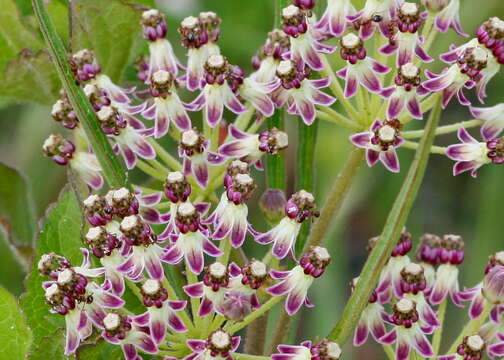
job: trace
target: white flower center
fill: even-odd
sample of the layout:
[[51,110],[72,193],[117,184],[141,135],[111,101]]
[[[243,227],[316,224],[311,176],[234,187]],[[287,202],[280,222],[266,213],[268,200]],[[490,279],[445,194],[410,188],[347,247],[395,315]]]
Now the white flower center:
[[223,56],[218,54],[213,54],[208,58],[207,63],[210,67],[217,68],[224,66],[225,62],[225,60]]
[[130,193],[130,191],[126,188],[124,187],[117,190],[113,193],[113,199],[117,201],[120,201],[129,197]]
[[182,135],[182,136],[181,140],[184,145],[189,146],[193,146],[198,142],[199,138],[199,136],[197,132],[191,129],[192,130],[185,131]]
[[300,198],[306,200],[308,202],[314,202],[314,196],[310,193],[303,189],[299,191],[298,194]]
[[330,255],[325,247],[316,246],[312,249],[315,254],[318,260],[323,261],[328,260],[330,259]]
[[480,62],[486,62],[488,57],[488,52],[484,49],[478,46],[474,48],[472,54],[475,61]]
[[396,303],[396,309],[400,312],[404,314],[408,313],[412,311],[414,307],[414,303],[411,300],[403,298]]
[[45,264],[49,262],[51,258],[51,255],[47,254],[43,254],[40,259],[38,263],[38,269],[41,270],[45,267]]
[[160,289],[160,286],[159,281],[151,279],[148,279],[142,286],[143,291],[147,294],[150,295],[156,294]]
[[102,121],[106,121],[112,117],[114,112],[112,108],[109,106],[103,106],[97,113],[98,119]]
[[87,49],[82,49],[73,55],[74,58],[78,60],[82,60],[84,58],[89,54],[89,50]]
[[224,276],[226,272],[226,266],[219,262],[215,262],[209,266],[209,270],[210,274],[218,278],[222,277]]
[[83,204],[86,206],[90,207],[94,205],[99,199],[99,196],[95,194],[91,195],[83,201]]
[[178,214],[182,216],[189,216],[194,214],[196,210],[193,204],[189,202],[185,202],[180,205],[179,206],[177,210]]
[[122,230],[128,231],[132,229],[138,225],[138,217],[135,215],[131,215],[124,218],[121,223],[120,226]]
[[109,330],[113,330],[117,328],[120,324],[120,318],[118,314],[110,313],[103,319],[103,323],[106,329]]
[[57,114],[62,111],[63,107],[63,102],[60,98],[59,101],[58,99],[54,105],[53,105],[51,113],[53,116]]
[[283,148],[287,147],[288,145],[288,134],[282,131],[278,131],[275,135],[275,140],[278,147]]
[[145,20],[147,20],[151,18],[152,17],[156,17],[160,15],[159,11],[156,9],[149,9],[151,10],[144,11],[142,14],[142,18]]
[[215,331],[211,336],[210,340],[213,345],[218,348],[223,349],[229,346],[231,341],[230,336],[228,333],[218,330],[220,331]]
[[174,183],[183,181],[184,177],[184,176],[180,171],[176,171],[174,172],[170,172],[167,176],[167,181],[170,183]]
[[153,81],[156,83],[164,83],[168,82],[170,75],[171,74],[164,70],[157,70],[153,75]]
[[401,10],[402,14],[407,15],[416,15],[418,12],[418,8],[417,4],[409,2],[405,2],[401,7]]
[[341,355],[342,352],[340,347],[338,343],[334,342],[328,342],[327,345],[327,355],[331,358],[335,359],[339,359]]
[[284,60],[280,62],[277,68],[277,71],[279,75],[286,75],[290,73],[293,70],[294,66],[291,60]]
[[249,185],[253,183],[253,179],[247,174],[237,174],[235,177],[235,179],[239,185]]
[[351,49],[357,47],[360,43],[360,38],[356,35],[352,33],[349,33],[342,38],[342,45],[347,48]]
[[93,241],[97,239],[102,235],[103,231],[104,230],[100,227],[91,227],[88,231],[86,235],[86,239],[90,241]]
[[290,5],[282,9],[282,17],[287,18],[291,18],[299,14],[300,10],[297,6],[293,5]]
[[395,132],[396,132],[394,128],[388,125],[385,125],[380,128],[378,132],[379,137],[382,141],[389,142],[394,140],[395,136]]
[[409,78],[413,78],[417,76],[418,74],[418,67],[411,63],[407,63],[407,64],[401,66],[401,74],[405,77]]
[[491,26],[496,30],[500,32],[504,32],[504,21],[498,18],[499,17],[494,17],[492,18],[491,19]]
[[185,28],[191,28],[195,27],[198,23],[198,18],[197,18],[193,16],[189,16],[185,18],[184,18],[182,22],[181,21],[181,26]]
[[499,263],[504,264],[504,251],[500,251],[495,254],[495,258]]
[[217,15],[216,13],[211,11],[206,11],[208,12],[202,12],[199,14],[200,18],[205,19],[209,18],[213,18],[217,17]]
[[73,276],[73,272],[69,269],[66,269],[59,273],[57,281],[59,285],[64,285],[68,283],[72,280]]
[[56,283],[53,284],[45,290],[45,295],[46,299],[50,299],[59,292],[59,289]]
[[478,351],[482,350],[485,344],[484,340],[478,335],[472,335],[467,338],[467,344],[470,349],[474,351]]
[[58,138],[55,134],[51,134],[44,142],[42,147],[43,147],[44,150],[50,149],[52,147],[56,145]]
[[84,89],[83,89],[86,96],[87,97],[89,97],[96,92],[97,88],[97,86],[93,84],[88,84],[86,85],[85,85]]
[[405,271],[409,274],[414,275],[418,275],[422,272],[423,268],[421,265],[414,263],[410,263],[405,266]]
[[242,161],[238,160],[233,160],[231,164],[231,167],[236,168],[243,171],[247,170],[248,166],[248,164]]
[[266,275],[267,273],[267,269],[265,264],[259,261],[253,261],[251,264],[250,268],[252,275],[259,277],[262,277]]

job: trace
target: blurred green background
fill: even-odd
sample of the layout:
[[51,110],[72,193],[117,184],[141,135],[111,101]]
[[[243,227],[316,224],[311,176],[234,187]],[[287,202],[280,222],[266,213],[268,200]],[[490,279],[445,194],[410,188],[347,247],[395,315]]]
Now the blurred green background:
[[[424,181],[407,224],[416,239],[424,232],[461,234],[466,242],[466,260],[461,268],[463,285],[473,285],[480,279],[489,254],[504,248],[504,238],[501,233],[504,174],[501,167],[493,166],[484,167],[476,180],[465,174],[455,178],[451,174],[452,160],[433,154]],[[402,148],[399,153],[403,170],[399,175],[390,174],[379,165],[372,169],[362,167],[341,214],[334,219],[332,232],[325,243],[333,255],[333,261],[326,274],[311,288],[311,297],[317,307],[301,311],[301,326],[292,328],[291,341],[326,335],[334,324],[349,294],[348,282],[357,275],[366,257],[365,245],[369,237],[379,234],[401,184],[413,152]],[[35,200],[37,218],[41,217],[49,204],[55,201],[59,192],[66,181],[65,169],[54,164],[42,155],[41,144],[50,133],[63,131],[51,118],[49,106],[23,102],[7,97],[0,97],[0,161],[24,173]],[[166,12],[170,38],[179,58],[184,59],[184,53],[178,41],[176,29],[181,18],[198,12],[211,10],[217,12],[223,20],[220,44],[223,54],[249,72],[251,58],[265,39],[274,22],[274,0],[239,1],[233,0],[160,0],[157,5]],[[323,121],[320,126],[314,171],[316,175],[316,196],[320,207],[331,184],[351,148],[347,139],[349,131]],[[461,17],[464,30],[472,35],[480,23],[491,16],[504,16],[504,2],[500,0],[468,1],[461,0]],[[23,289],[22,280],[24,275],[3,242],[0,249],[0,285],[19,295]],[[291,188],[296,176],[296,118],[289,118],[287,124],[291,137],[291,145],[287,151],[288,184]],[[453,101],[443,114],[441,123],[446,124],[471,119],[467,109]],[[487,105],[494,105],[504,99],[504,77],[502,72],[489,83]],[[372,343],[351,353],[350,347],[346,347],[345,359],[378,359],[383,357]],[[438,37],[431,52],[433,56],[445,51],[450,43],[460,44],[467,40],[450,32]],[[450,308],[448,330],[455,332],[466,318],[466,311]],[[35,26],[28,0],[17,0],[27,26]],[[261,230],[266,230],[255,201],[251,201],[251,222]],[[65,1],[52,1],[57,9],[54,13],[64,24],[65,12]],[[436,138],[436,145],[445,145],[457,142],[455,133]],[[259,246],[249,241],[247,251],[254,253]],[[442,65],[438,60],[430,69],[439,71]],[[9,198],[5,196],[0,199],[1,208],[5,207]],[[359,9],[364,1],[358,0],[353,2]],[[415,122],[412,126],[421,127],[423,122]],[[129,68],[129,80],[133,79],[133,72]],[[106,7],[109,0],[104,0],[102,5]],[[476,101],[471,91],[471,100]],[[341,67],[337,61],[335,67]]]

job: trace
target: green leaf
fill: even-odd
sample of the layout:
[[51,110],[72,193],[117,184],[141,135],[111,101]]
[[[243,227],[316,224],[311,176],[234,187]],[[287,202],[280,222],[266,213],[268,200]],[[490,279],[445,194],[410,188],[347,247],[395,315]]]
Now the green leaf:
[[82,220],[78,200],[70,187],[66,187],[62,192],[57,203],[48,209],[45,221],[36,243],[36,253],[30,273],[26,281],[26,292],[21,299],[21,305],[33,334],[34,341],[30,351],[29,358],[42,360],[51,359],[64,359],[64,320],[63,316],[49,313],[49,306],[45,303],[44,292],[42,288],[42,282],[47,280],[39,275],[37,267],[38,260],[42,254],[52,252],[66,256],[74,265],[79,265],[82,258],[79,250],[82,245],[81,238],[81,224]]
[[79,360],[87,360],[106,359],[111,360],[122,359],[123,357],[121,348],[119,346],[111,344],[107,342],[100,337],[95,343],[91,344],[86,344],[79,347],[76,356]]
[[84,48],[94,51],[103,72],[109,76],[113,81],[118,82],[122,79],[126,66],[133,61],[142,40],[142,30],[139,22],[141,13],[146,7],[139,4],[128,3],[117,0],[73,0],[72,5],[72,48],[74,52]]
[[[69,20],[68,11],[68,7],[63,2],[55,0],[51,0],[47,5],[47,10],[51,18],[55,25],[57,31],[59,35],[66,44],[69,38],[69,26],[68,22]],[[34,11],[33,10],[30,5],[30,10]]]
[[0,261],[0,284],[8,290],[16,295],[22,294],[23,288],[23,281],[26,271],[22,266],[22,265],[26,267],[26,259],[22,257],[18,249],[12,245],[11,235],[8,230],[0,224],[0,254],[2,254],[2,261]]
[[0,345],[0,360],[19,360],[24,359],[26,351],[28,350],[32,340],[32,336],[30,331],[26,324],[25,320],[14,296],[4,289],[0,287]]

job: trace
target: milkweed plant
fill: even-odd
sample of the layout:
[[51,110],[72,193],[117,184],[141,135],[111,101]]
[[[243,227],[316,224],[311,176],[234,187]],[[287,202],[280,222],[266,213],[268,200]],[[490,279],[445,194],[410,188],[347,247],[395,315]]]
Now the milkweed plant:
[[[417,194],[430,154],[443,155],[454,176],[466,173],[475,178],[484,167],[504,164],[504,104],[485,104],[486,87],[504,63],[504,21],[493,16],[474,29],[466,29],[459,21],[460,0],[366,0],[363,8],[356,8],[351,0],[291,0],[277,3],[274,29],[264,35],[264,42],[252,58],[253,72],[247,73],[219,48],[222,19],[213,11],[189,14],[179,23],[170,23],[159,9],[138,6],[137,32],[142,34],[145,52],[135,61],[136,85],[125,89],[106,74],[92,47],[69,50],[63,46],[41,0],[33,0],[33,8],[63,86],[50,114],[66,131],[49,135],[42,146],[43,153],[58,165],[67,166],[74,182],[80,183],[80,207],[85,223],[82,233],[82,264],[69,261],[64,252],[39,254],[36,260],[47,317],[64,319],[64,354],[69,356],[100,342],[121,350],[125,359],[246,360],[344,360],[343,345],[349,340],[356,348],[372,340],[384,348],[375,358],[465,360],[504,358],[504,250],[490,255],[477,285],[466,286],[459,283],[459,266],[464,260],[464,240],[458,234],[425,234],[416,239],[405,227],[409,211]],[[292,319],[302,307],[317,308],[310,298],[310,288],[331,265],[328,231],[360,165],[382,166],[393,173],[408,173],[382,232],[368,241],[368,259],[354,279],[335,279],[349,283],[352,294],[342,312],[331,333],[297,344],[287,344],[285,334]],[[325,121],[352,132],[347,141],[354,146],[322,205],[315,202],[312,175],[299,172],[296,191],[286,194],[283,151],[293,142],[285,122],[298,122],[298,162],[311,173],[318,121]],[[467,308],[467,321],[455,339],[442,339],[447,307]],[[468,120],[439,126],[442,110],[454,103],[466,111]],[[455,32],[460,39],[437,58],[432,55],[433,44],[448,32]],[[249,205],[256,200],[268,225],[267,229],[251,222]],[[279,308],[277,332],[266,338],[265,326],[269,311]],[[445,147],[432,144],[439,134],[452,134],[452,145]],[[413,161],[400,164],[397,153],[415,151]],[[245,248],[257,247],[265,255],[254,258]],[[144,174],[141,181],[134,181],[127,175],[133,170]],[[176,57],[175,47],[184,48],[186,56]],[[168,41],[167,33],[178,33],[178,41]],[[256,178],[266,172],[266,188]],[[468,129],[479,127],[479,135],[470,135]],[[466,95],[473,91],[476,99],[473,104]],[[141,304],[132,312],[129,301]],[[441,352],[440,342],[452,344]],[[430,71],[435,63],[442,71]]]

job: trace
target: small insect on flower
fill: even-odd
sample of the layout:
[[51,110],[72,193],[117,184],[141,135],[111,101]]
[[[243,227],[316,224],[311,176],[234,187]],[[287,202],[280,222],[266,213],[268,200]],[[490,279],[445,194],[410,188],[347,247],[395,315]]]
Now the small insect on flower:
[[370,131],[358,133],[349,137],[350,141],[356,146],[360,148],[366,149],[366,160],[369,167],[374,166],[379,160],[390,172],[398,173],[400,169],[399,159],[396,152],[396,148],[400,147],[404,140],[400,135],[401,123],[396,119],[391,120],[387,120],[383,122],[379,120],[375,120],[371,126]]
[[382,34],[387,38],[390,34],[389,30],[391,21],[395,15],[397,5],[403,2],[401,0],[366,0],[366,2],[363,9],[354,14],[346,16],[347,18],[359,32],[360,37],[364,40],[369,39],[375,32],[379,28]]
[[307,295],[308,290],[312,284],[314,279],[319,277],[324,273],[325,268],[330,264],[331,258],[326,248],[315,246],[303,255],[299,261],[299,265],[296,265],[291,271],[283,271],[271,270],[270,274],[273,279],[282,280],[267,290],[271,295],[280,296],[287,294],[287,298],[285,304],[285,311],[290,315],[295,314],[300,308],[304,304],[309,307],[313,306]]

